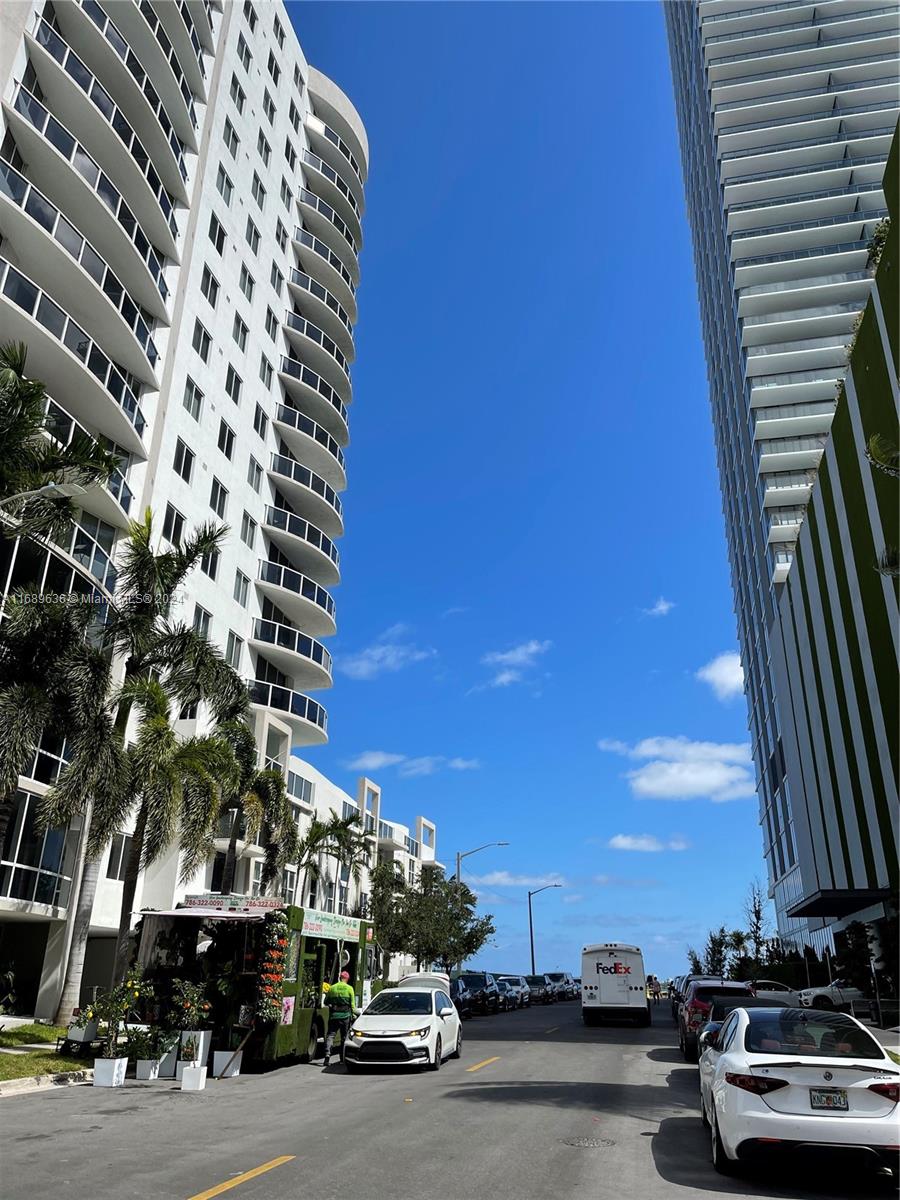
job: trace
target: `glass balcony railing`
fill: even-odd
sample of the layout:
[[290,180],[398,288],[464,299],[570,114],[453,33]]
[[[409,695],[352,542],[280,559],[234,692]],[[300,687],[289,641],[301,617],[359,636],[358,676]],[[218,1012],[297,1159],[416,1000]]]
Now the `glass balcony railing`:
[[758,456],[823,450],[827,442],[827,435],[820,436],[762,439],[755,443]]
[[[728,206],[728,216],[739,212],[759,210],[839,196],[872,194],[879,195],[884,191],[881,184],[867,183],[804,193],[797,193],[787,197],[779,197],[774,199],[750,201]],[[745,230],[736,230],[734,236],[748,232],[752,232],[754,227]]]
[[789,419],[820,415],[833,414],[837,403],[833,400],[826,400],[784,405],[778,405],[754,409],[755,424],[771,420]]
[[38,223],[95,281],[118,312],[139,343],[152,367],[156,365],[158,352],[147,322],[140,308],[131,298],[105,261],[67,218],[19,172],[4,160],[0,158],[0,191]]
[[366,812],[364,815],[364,825],[366,833],[374,833],[376,826],[375,818],[372,813]]
[[149,0],[133,0],[141,11],[171,69],[184,101],[193,129],[197,131],[198,123],[193,94],[186,80],[177,55]]
[[875,104],[851,106],[833,107],[814,113],[796,113],[782,118],[765,120],[737,126],[728,126],[719,130],[717,136],[721,137],[764,129],[770,129],[837,119],[842,120],[848,117],[860,115],[871,112],[891,111],[897,108],[897,100]]
[[53,400],[48,399],[44,426],[49,436],[61,446],[68,446],[76,436],[80,435],[92,442],[99,442],[106,449],[118,455],[123,465],[112,473],[104,485],[106,489],[118,502],[125,513],[129,512],[133,498],[133,494],[126,481],[125,470],[129,464],[129,455],[109,439],[102,437],[98,439]]
[[359,810],[356,805],[348,801],[344,801],[342,805],[342,817],[345,821],[350,818],[359,818],[360,816]]
[[832,284],[864,281],[871,285],[873,277],[866,271],[856,271],[854,272],[840,272],[839,274],[778,281],[741,288],[741,298],[769,294],[827,286]]
[[327,732],[327,714],[324,708],[308,697],[285,687],[260,680],[247,680],[247,685],[251,703],[283,711],[313,724],[323,731]]
[[[839,169],[851,170],[863,165],[886,162],[887,152],[880,154],[865,156],[845,156],[841,158],[790,169],[777,169],[764,172],[754,172],[746,175],[730,177],[724,181],[724,186],[729,187],[744,183],[759,182],[771,179],[787,179],[810,174],[817,174],[828,170]],[[783,202],[792,202],[793,197],[788,196]]]
[[316,493],[341,517],[342,511],[341,501],[334,489],[329,486],[322,478],[298,462],[284,455],[273,453],[271,459],[271,470],[278,475],[291,480],[295,483]]
[[349,419],[346,407],[335,389],[317,374],[298,360],[283,355],[281,360],[280,371],[297,379],[323,397],[340,415],[345,425],[348,424]]
[[378,837],[382,839],[393,840],[394,833],[393,828],[391,825],[383,821],[379,821],[378,826]]
[[95,377],[125,415],[138,434],[142,434],[145,427],[145,420],[137,399],[121,372],[80,326],[41,289],[4,259],[0,258],[0,292],[29,315],[76,356]]
[[845,16],[837,12],[826,16],[812,17],[802,21],[797,21],[775,26],[766,26],[739,32],[716,35],[705,40],[704,45],[711,45],[717,43],[797,30],[806,29],[870,18],[890,13],[896,17],[897,11],[896,5],[875,8],[862,11],[848,12]]
[[877,208],[860,211],[858,210],[829,217],[777,225],[751,230],[736,231],[731,235],[733,246],[741,242],[776,234],[844,225],[857,225],[862,221],[875,221],[888,214],[887,208]]
[[811,0],[787,0],[780,4],[765,5],[746,9],[731,10],[727,12],[712,14],[704,17],[704,23],[711,23],[726,20],[735,19],[806,7],[813,7]]
[[[775,58],[781,55],[851,45],[881,37],[889,37],[894,30],[875,30],[866,33],[835,39],[795,44],[752,52],[707,59],[707,67],[721,66],[728,63],[757,61],[763,58]],[[831,67],[831,63],[825,60],[825,67]]]
[[169,290],[163,275],[165,259],[156,249],[144,233],[118,190],[92,157],[71,133],[20,83],[17,87],[13,104],[14,109],[48,140],[69,164],[74,168],[110,211],[133,244],[139,256],[148,268],[163,301],[168,300]]
[[722,162],[774,153],[789,152],[799,149],[844,143],[871,137],[893,135],[894,126],[879,127],[848,131],[839,134],[806,139],[790,142],[784,142],[724,152],[720,157]]
[[115,531],[105,523],[87,513],[81,513],[76,522],[57,539],[57,545],[74,559],[110,593],[115,591],[117,574],[111,558]]
[[173,238],[177,238],[177,226],[174,214],[174,202],[163,185],[146,151],[129,123],[112,100],[108,93],[63,40],[43,18],[39,18],[35,31],[35,38],[51,55],[91,101],[116,133],[148,184],[161,210]]
[[774,472],[766,475],[764,486],[766,490],[791,490],[811,487],[814,476],[813,472],[801,471],[803,472]]
[[299,191],[299,201],[313,208],[329,221],[348,244],[354,255],[359,255],[359,246],[355,236],[345,221],[340,216],[333,207],[307,188],[301,187]]
[[179,12],[195,54],[198,66],[204,79],[206,78],[206,69],[202,46],[188,5],[185,0],[177,0],[176,6]]
[[421,852],[420,843],[415,839],[410,836],[404,836],[404,842],[407,852],[412,856],[418,858]]
[[340,556],[337,547],[327,535],[304,519],[284,509],[273,506],[267,506],[263,524],[289,534],[307,543],[322,553],[338,567]]
[[335,439],[323,428],[295,408],[285,405],[278,405],[275,419],[279,422],[289,425],[316,441],[326,449],[338,462],[340,466],[344,468],[344,454],[342,449]]
[[331,267],[337,272],[354,297],[356,293],[356,286],[348,270],[338,255],[325,243],[307,231],[298,227],[295,231],[293,240],[298,243],[307,247],[326,260]]
[[303,163],[325,176],[337,189],[347,201],[354,214],[360,219],[361,215],[359,206],[349,186],[336,170],[318,156],[308,150],[303,149],[301,156]]
[[363,172],[355,156],[345,141],[319,117],[312,115],[308,120],[308,124],[336,147],[349,164],[360,186],[364,186]]
[[350,366],[345,356],[333,340],[320,329],[298,313],[288,310],[285,314],[285,322],[288,326],[320,346],[330,355],[349,378]]
[[253,640],[284,648],[315,663],[330,675],[332,670],[332,657],[324,645],[296,629],[283,624],[263,619],[255,619],[253,629]]
[[[743,99],[716,105],[714,112],[719,113],[746,107],[750,107],[812,96],[821,96],[881,86],[896,87],[896,76],[884,76],[874,79],[855,82],[837,83],[815,88],[766,95],[762,98]],[[805,119],[801,116],[792,119]],[[730,127],[727,132],[732,132]]]
[[854,241],[791,251],[774,254],[744,258],[734,265],[744,268],[764,264],[785,262],[808,259],[856,251],[867,251],[869,246],[868,238]]
[[259,564],[259,580],[293,592],[314,604],[333,618],[335,610],[334,600],[325,589],[300,573],[281,564],[262,559]]
[[803,521],[805,513],[804,507],[787,506],[773,508],[767,511],[770,526],[775,528],[795,525]]
[[344,309],[332,294],[322,285],[305,273],[295,268],[291,268],[290,281],[293,285],[306,291],[326,305],[339,319],[352,338],[353,332],[353,325]]
[[718,107],[715,102],[715,89],[739,86],[745,83],[758,83],[770,78],[782,79],[787,75],[793,76],[833,70],[845,67],[863,67],[870,63],[883,63],[887,66],[890,61],[885,50],[874,55],[815,63],[804,66],[792,65],[787,71],[784,65],[768,72],[755,72],[749,75],[725,78],[711,82],[713,109]]

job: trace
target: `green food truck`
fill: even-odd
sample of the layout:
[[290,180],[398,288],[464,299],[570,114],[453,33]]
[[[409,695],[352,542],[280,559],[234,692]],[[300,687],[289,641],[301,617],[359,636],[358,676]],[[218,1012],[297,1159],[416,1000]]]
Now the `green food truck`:
[[362,919],[285,904],[279,898],[189,894],[178,908],[165,911],[143,910],[136,959],[155,991],[158,1005],[157,1019],[173,1024],[171,997],[179,980],[202,986],[209,1007],[207,1027],[212,1030],[212,1050],[242,1050],[244,1063],[263,1063],[296,1058],[306,1061],[315,1059],[327,1029],[328,1011],[324,1004],[325,989],[346,969],[360,1004],[366,1002],[374,961],[374,930],[372,924]]

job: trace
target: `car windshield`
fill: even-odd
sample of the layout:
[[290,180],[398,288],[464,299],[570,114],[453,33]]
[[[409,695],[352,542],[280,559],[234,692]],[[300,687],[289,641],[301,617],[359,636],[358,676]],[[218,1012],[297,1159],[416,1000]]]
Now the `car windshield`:
[[692,999],[707,1004],[717,999],[737,1000],[738,997],[751,995],[749,990],[735,988],[713,987],[702,987],[694,989]]
[[518,977],[503,976],[501,979],[506,984],[518,986],[521,983]]
[[466,974],[459,976],[459,979],[471,988],[480,988],[486,986],[486,976],[483,974]]
[[384,1015],[426,1015],[432,1013],[432,1002],[433,992],[404,991],[385,991],[378,994],[370,1003],[363,1014],[367,1016]]
[[554,982],[559,982],[563,981],[564,977],[564,973],[551,973],[547,975],[549,979]]
[[529,986],[545,986],[546,981],[543,977],[535,976],[529,976],[525,978]]
[[795,1056],[884,1059],[885,1055],[880,1045],[863,1029],[843,1014],[830,1014],[818,1011],[811,1013],[796,1009],[788,1009],[778,1013],[759,1010],[750,1013],[750,1021],[745,1036],[745,1049],[755,1053],[783,1053]]

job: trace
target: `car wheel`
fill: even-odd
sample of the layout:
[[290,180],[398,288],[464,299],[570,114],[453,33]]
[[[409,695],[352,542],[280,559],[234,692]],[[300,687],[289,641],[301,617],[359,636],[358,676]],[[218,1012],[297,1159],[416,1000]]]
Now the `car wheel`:
[[722,1145],[717,1116],[713,1113],[710,1125],[711,1149],[711,1154],[713,1165],[716,1171],[723,1175],[730,1175],[734,1173],[735,1165],[732,1160],[728,1158]]
[[461,1058],[462,1040],[462,1030],[460,1026],[458,1031],[455,1048],[452,1056],[456,1059]]
[[320,1028],[317,1023],[313,1023],[310,1030],[306,1051],[301,1054],[301,1061],[305,1063],[310,1063],[315,1061],[318,1053],[319,1041],[321,1034]]
[[812,1000],[811,1007],[820,1010],[834,1010],[835,1005],[831,998],[822,994],[821,996],[817,996]]
[[434,1058],[430,1065],[432,1070],[437,1071],[440,1069],[442,1062],[442,1041],[440,1035],[438,1035],[435,1045]]

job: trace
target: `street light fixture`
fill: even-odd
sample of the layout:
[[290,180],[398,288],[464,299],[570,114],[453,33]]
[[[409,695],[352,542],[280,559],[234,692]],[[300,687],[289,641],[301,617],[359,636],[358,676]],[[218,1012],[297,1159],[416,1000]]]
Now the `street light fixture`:
[[73,483],[60,483],[51,482],[39,488],[18,493],[0,500],[0,506],[6,506],[17,501],[36,498],[70,498],[85,494],[88,490],[85,486]]
[[531,972],[533,976],[536,973],[535,964],[534,939],[532,907],[532,896],[550,888],[558,888],[564,886],[560,883],[552,883],[528,892],[529,931],[530,935],[531,963]]

